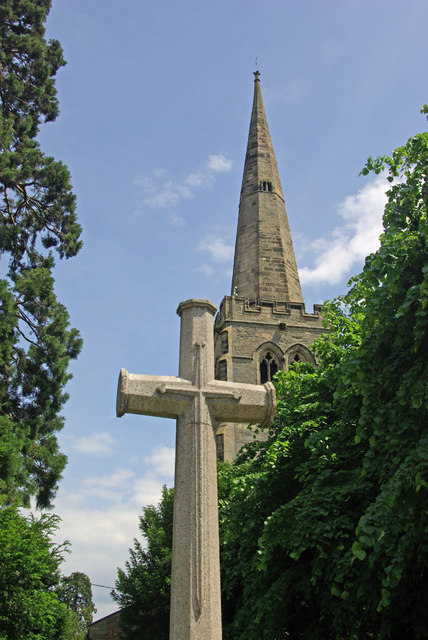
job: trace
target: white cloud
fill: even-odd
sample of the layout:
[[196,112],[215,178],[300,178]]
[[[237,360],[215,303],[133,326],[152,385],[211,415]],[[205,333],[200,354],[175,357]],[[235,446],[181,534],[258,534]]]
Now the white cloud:
[[223,237],[211,233],[201,240],[197,247],[197,251],[204,253],[210,257],[214,263],[222,263],[232,261],[234,252],[234,247],[226,243]]
[[[180,181],[170,177],[163,169],[155,169],[152,174],[138,177],[134,182],[135,186],[141,189],[146,196],[143,200],[144,203],[155,208],[168,208],[177,205],[184,199],[193,198],[198,190],[211,187],[216,179],[216,175],[220,173],[225,173],[231,170],[232,166],[232,161],[221,152],[216,154],[210,154],[205,166],[202,170],[191,172]],[[171,220],[172,224],[176,224],[176,220]]]
[[214,172],[227,172],[231,170],[232,166],[232,161],[228,158],[221,152],[217,154],[210,154],[207,164],[208,169]]
[[97,432],[86,436],[78,437],[67,436],[66,440],[70,448],[75,451],[85,454],[101,456],[107,456],[113,453],[116,442],[114,438],[107,432]]
[[[61,486],[56,500],[55,511],[62,519],[61,527],[55,537],[60,542],[67,538],[71,543],[71,554],[66,556],[62,571],[65,575],[77,571],[82,571],[88,575],[93,583],[110,586],[114,586],[117,575],[117,567],[124,567],[129,557],[128,549],[132,546],[134,538],[142,539],[138,526],[143,506],[160,503],[162,487],[166,482],[172,486],[175,449],[160,445],[154,448],[143,460],[137,455],[132,461],[134,465],[144,469],[143,475],[138,475],[133,469],[120,467],[114,468],[109,474],[97,476],[93,475],[82,477],[79,485],[75,491],[67,491]],[[116,610],[118,606],[111,600],[108,589],[93,587],[93,592],[98,610],[94,619],[98,619]]]
[[170,223],[177,226],[181,226],[185,225],[185,219],[179,215],[173,214],[169,217]]
[[145,461],[155,468],[153,469],[158,475],[172,479],[174,475],[175,453],[175,449],[167,447],[163,445],[159,445],[151,452],[150,456],[146,457]]
[[142,177],[136,179],[135,181],[135,185],[142,188],[145,192],[149,193],[154,191],[155,187],[155,183],[153,178],[149,176],[140,176]]
[[197,271],[204,273],[206,277],[210,278],[215,275],[215,270],[212,266],[205,263],[204,263],[197,267],[196,270]]
[[213,174],[208,172],[201,172],[197,173],[191,173],[186,177],[185,182],[186,187],[195,190],[198,188],[203,188],[211,186],[214,180]]
[[107,476],[99,476],[87,477],[83,479],[83,484],[89,486],[93,487],[108,488],[116,488],[118,489],[124,486],[130,479],[134,475],[132,471],[128,469],[121,468],[117,468],[113,473]]
[[[93,493],[88,486],[81,491],[87,499],[99,490],[103,502],[93,503],[89,506],[75,501],[73,496],[60,489],[55,510],[62,520],[61,527],[55,537],[59,543],[66,539],[71,542],[71,554],[67,555],[61,571],[66,575],[76,571],[82,571],[88,575],[92,583],[113,586],[117,577],[117,567],[125,567],[134,538],[143,539],[138,527],[143,506],[159,503],[164,482],[154,475],[149,474],[142,477],[133,477],[128,484],[131,493],[127,494],[125,487],[117,488],[116,492],[102,491],[103,479],[99,479]],[[118,607],[110,597],[110,590],[93,587],[93,596],[98,610],[93,619],[98,619],[115,611]],[[107,477],[106,485],[110,484],[116,474]],[[121,473],[117,476],[121,484],[125,479]]]
[[[88,575],[92,583],[114,587],[117,576],[117,567],[124,567],[129,557],[128,549],[132,546],[132,542],[135,537],[142,539],[138,527],[139,522],[138,517],[141,513],[141,509],[132,504],[121,505],[116,503],[106,508],[80,508],[75,506],[67,500],[67,496],[62,496],[60,491],[59,496],[59,507],[56,511],[62,520],[61,527],[55,537],[58,542],[62,542],[66,537],[71,543],[71,553],[66,555],[61,569],[63,574],[68,575],[75,571],[81,571]],[[117,605],[111,598],[109,589],[93,587],[93,598],[98,609],[93,619],[99,619],[118,609]],[[154,504],[160,499],[160,488]]]
[[304,267],[298,270],[302,284],[317,284],[321,283],[336,284],[341,281],[344,276],[350,272],[353,266],[363,261],[366,256],[376,250],[379,245],[379,237],[382,232],[382,217],[386,199],[385,193],[391,185],[381,175],[372,182],[367,184],[355,195],[348,196],[338,207],[339,213],[344,222],[343,226],[338,226],[334,228],[329,238],[316,239],[311,245],[312,253],[317,254],[314,268]]
[[133,485],[133,494],[132,499],[136,509],[141,511],[142,506],[145,506],[151,504],[156,504],[160,501],[162,487],[165,483],[158,476],[148,474],[140,478],[136,479]]
[[170,179],[165,180],[161,180],[161,185],[157,187],[155,186],[149,190],[142,188],[147,193],[152,193],[154,194],[144,198],[143,202],[156,208],[166,208],[178,204],[182,199],[191,198],[193,194],[192,190],[185,184],[179,184]]
[[230,279],[232,270],[234,248],[232,244],[228,242],[228,236],[231,229],[223,229],[218,227],[215,232],[207,235],[202,238],[195,249],[204,256],[204,262],[196,268],[196,271],[204,273],[207,278],[211,279],[215,276],[218,279]]

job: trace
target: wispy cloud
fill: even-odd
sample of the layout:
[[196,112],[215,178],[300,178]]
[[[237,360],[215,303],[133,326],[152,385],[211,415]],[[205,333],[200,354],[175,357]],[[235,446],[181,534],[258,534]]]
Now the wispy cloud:
[[386,200],[386,192],[391,185],[381,175],[372,182],[367,184],[355,195],[348,196],[338,207],[338,213],[343,220],[343,224],[334,228],[329,237],[317,239],[311,245],[312,253],[316,254],[315,267],[304,267],[298,270],[302,284],[336,284],[349,274],[354,266],[363,261],[366,256],[377,249],[379,245],[379,237],[382,232],[382,216]]
[[208,159],[207,166],[208,170],[217,173],[229,172],[232,167],[232,161],[228,158],[222,153],[216,154],[210,154]]
[[183,226],[185,223],[185,219],[182,217],[175,214],[171,214],[169,218],[171,224],[178,226]]
[[114,447],[116,443],[115,439],[107,432],[95,432],[86,436],[79,437],[67,436],[66,441],[69,448],[79,453],[91,455],[104,456],[111,455],[114,451]]
[[202,239],[197,246],[197,251],[201,252],[210,257],[213,262],[220,263],[224,263],[232,261],[234,252],[234,247],[226,242],[222,236],[213,234],[209,234]]
[[145,461],[153,467],[158,475],[164,477],[172,478],[174,474],[175,454],[175,449],[167,447],[163,445],[159,445],[151,452],[150,456],[146,457]]
[[197,245],[196,250],[204,256],[204,262],[198,266],[197,270],[203,273],[209,278],[218,275],[230,277],[233,259],[234,249],[233,245],[229,240],[229,236],[230,230],[219,229],[215,232],[204,236]]
[[120,489],[125,487],[134,474],[131,470],[123,468],[116,468],[114,472],[106,476],[90,476],[83,479],[83,485],[93,488],[111,488]]
[[207,278],[211,278],[215,275],[216,271],[213,266],[212,266],[205,263],[202,264],[196,268],[196,271],[204,273]]
[[[183,179],[177,179],[170,176],[162,169],[155,169],[152,174],[141,176],[135,180],[135,185],[141,189],[145,195],[143,199],[144,203],[155,208],[167,208],[178,205],[182,200],[192,198],[198,190],[211,187],[214,183],[218,174],[229,172],[232,167],[232,162],[224,153],[220,152],[215,154],[210,154],[205,166],[200,170],[188,174]],[[170,220],[174,224],[182,224],[182,218],[177,217]]]

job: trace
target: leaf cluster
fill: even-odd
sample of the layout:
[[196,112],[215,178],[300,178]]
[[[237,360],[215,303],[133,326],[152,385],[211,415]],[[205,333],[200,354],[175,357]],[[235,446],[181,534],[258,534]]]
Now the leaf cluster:
[[120,622],[122,637],[131,640],[150,639],[169,640],[169,610],[172,543],[173,499],[174,491],[163,486],[161,501],[157,507],[153,506],[144,507],[139,526],[142,535],[145,540],[145,545],[135,538],[125,570],[118,568],[118,575],[112,597],[119,604],[121,611]]
[[52,536],[58,525],[58,516],[44,515],[38,520],[31,516],[27,518],[20,514],[16,507],[2,507],[0,514],[0,640],[71,640],[69,633],[73,621],[66,606],[58,598],[57,589],[60,578],[59,568],[66,545],[58,546],[53,543]]
[[226,602],[225,637],[233,640],[288,637],[322,639],[387,638],[393,640],[408,636],[417,639],[426,638],[428,531],[428,425],[426,337],[427,333],[428,133],[416,135],[389,157],[368,160],[366,171],[387,170],[390,182],[380,249],[367,258],[363,272],[352,280],[348,294],[325,306],[324,314],[332,330],[315,345],[320,367],[300,366],[277,376],[278,411],[268,441],[251,445],[227,472],[231,495],[221,504],[223,582]]

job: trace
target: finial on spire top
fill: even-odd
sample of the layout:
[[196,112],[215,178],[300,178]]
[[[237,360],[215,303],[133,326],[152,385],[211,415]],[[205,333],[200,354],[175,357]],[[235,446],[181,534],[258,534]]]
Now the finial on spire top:
[[256,56],[256,69],[257,70],[253,71],[254,81],[255,82],[260,82],[260,72],[257,68],[259,65],[259,60]]
[[258,81],[260,82],[260,73],[257,68],[258,66],[258,57],[256,57],[255,62],[256,71],[252,73],[255,77],[255,82]]

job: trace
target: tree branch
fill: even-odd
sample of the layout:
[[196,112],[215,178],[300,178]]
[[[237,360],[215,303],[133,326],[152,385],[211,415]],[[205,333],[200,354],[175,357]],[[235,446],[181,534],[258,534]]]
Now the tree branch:
[[16,224],[16,221],[13,215],[10,202],[7,191],[7,187],[4,188],[4,192],[7,208],[8,214],[12,224]]
[[42,346],[28,338],[21,330],[18,325],[17,329],[20,334],[24,339],[25,340],[31,344],[37,347],[38,347]]

